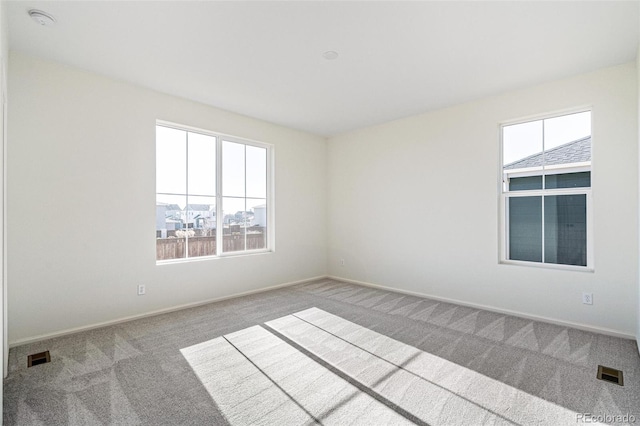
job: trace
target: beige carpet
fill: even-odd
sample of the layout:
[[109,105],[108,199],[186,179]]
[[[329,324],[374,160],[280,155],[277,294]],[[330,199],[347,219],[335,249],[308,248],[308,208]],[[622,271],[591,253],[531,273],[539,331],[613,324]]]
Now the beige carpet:
[[[109,327],[12,349],[10,353],[10,374],[4,389],[4,421],[6,425],[189,424],[399,424],[460,425],[495,424],[550,425],[576,424],[593,419],[622,424],[631,417],[640,423],[640,363],[635,342],[509,316],[327,280],[323,280]],[[624,370],[626,384],[622,387],[595,379],[598,363]],[[53,362],[27,369],[25,355],[50,349]]]

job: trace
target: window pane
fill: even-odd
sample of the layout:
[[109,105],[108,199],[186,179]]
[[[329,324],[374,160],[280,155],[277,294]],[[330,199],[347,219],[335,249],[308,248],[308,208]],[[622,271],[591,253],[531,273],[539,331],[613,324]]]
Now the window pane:
[[246,197],[266,198],[266,184],[267,180],[266,169],[267,162],[266,149],[247,145],[246,148]]
[[544,165],[546,166],[589,162],[591,159],[591,112],[584,112],[582,113],[572,114],[544,120]]
[[188,135],[188,193],[191,195],[199,195],[216,196],[216,191],[215,169],[216,165],[216,138],[211,136],[189,132]]
[[222,183],[223,187],[222,191],[222,195],[227,196],[245,197],[245,145],[226,141],[224,140],[222,150]]
[[[542,120],[503,127],[503,170],[510,170],[522,168],[537,167],[542,165],[541,158],[537,158],[536,154],[541,153],[543,149],[542,128]],[[533,161],[529,157],[534,156]]]
[[162,126],[156,126],[156,193],[185,194],[187,190],[186,185],[186,132]]
[[156,199],[156,258],[158,261],[171,259],[177,259],[186,257],[186,241],[183,224],[183,210],[186,203],[186,197],[182,196],[157,194]]
[[247,225],[251,220],[247,212],[245,198],[240,198],[224,197],[222,201],[223,203],[223,232],[224,236],[223,241],[223,252],[241,251],[245,250],[245,233]]
[[266,199],[247,199],[247,210],[252,213],[251,221],[247,230],[247,237],[246,246],[247,250],[263,249],[267,246],[266,242],[267,232],[267,208]]
[[509,197],[508,202],[509,240],[509,259],[537,262],[542,262],[542,197]]
[[542,176],[526,176],[528,177],[510,178],[508,190],[512,191],[525,190],[533,190],[542,189]]
[[587,266],[586,219],[586,194],[576,195],[545,196],[544,220],[545,226],[545,263]]
[[551,175],[545,176],[545,185],[547,189],[567,188],[582,187],[591,187],[591,177],[590,172],[580,172],[578,173],[570,173]]
[[201,197],[189,196],[187,208],[185,212],[185,220],[189,228],[188,249],[189,257],[211,256],[216,254],[216,238],[215,234],[216,226],[216,212],[215,197]]
[[544,128],[545,150],[548,150],[571,141],[582,139],[591,135],[591,111],[570,114],[544,120]]

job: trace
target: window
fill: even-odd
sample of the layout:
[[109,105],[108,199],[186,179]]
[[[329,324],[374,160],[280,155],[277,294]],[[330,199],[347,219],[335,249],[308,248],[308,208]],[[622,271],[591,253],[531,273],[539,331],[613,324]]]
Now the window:
[[536,264],[568,265],[593,268],[591,216],[591,111],[584,111],[571,114],[551,117],[538,120],[505,125],[501,126],[502,150],[501,173],[502,177],[501,216],[503,238],[501,260],[509,262],[528,262]]
[[273,220],[270,184],[270,163],[273,149],[268,145],[198,130],[183,128],[172,124],[158,123],[156,127],[156,261],[162,261],[267,251],[272,248],[272,226]]

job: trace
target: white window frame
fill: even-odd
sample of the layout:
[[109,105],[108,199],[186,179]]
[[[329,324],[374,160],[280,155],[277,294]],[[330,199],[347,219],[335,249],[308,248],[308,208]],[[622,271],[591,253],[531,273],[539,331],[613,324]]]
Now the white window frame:
[[[177,259],[156,260],[156,265],[190,262],[268,253],[275,253],[275,207],[274,184],[274,146],[270,144],[195,127],[157,119],[155,125],[193,133],[197,133],[216,138],[216,255],[192,257],[188,257],[188,244],[185,250],[186,257]],[[231,142],[266,149],[266,195],[267,233],[265,243],[266,247],[262,249],[246,250],[230,252],[223,252],[223,235],[224,229],[223,225],[224,219],[221,208],[223,204],[222,183],[222,145],[223,141]]]
[[[593,167],[594,161],[593,148],[594,144],[593,131],[593,109],[590,105],[584,107],[528,117],[499,123],[498,130],[500,144],[498,173],[499,211],[499,264],[527,266],[550,269],[555,269],[588,272],[594,272],[595,268],[594,260],[593,191]],[[505,189],[508,185],[504,179],[505,175],[503,157],[504,152],[503,129],[508,126],[555,118],[583,112],[591,112],[591,161],[586,163],[565,164],[557,166],[547,166],[542,176],[548,175],[572,172],[578,172],[591,171],[591,186],[587,188],[569,188],[509,191]],[[544,263],[544,197],[558,195],[582,195],[586,196],[586,235],[587,266]],[[509,248],[509,224],[508,199],[514,197],[534,197],[539,195],[542,199],[542,242],[542,262],[514,260],[508,258]],[[506,173],[511,177],[518,177],[531,176],[533,172],[543,169],[538,167],[527,169],[513,169]]]

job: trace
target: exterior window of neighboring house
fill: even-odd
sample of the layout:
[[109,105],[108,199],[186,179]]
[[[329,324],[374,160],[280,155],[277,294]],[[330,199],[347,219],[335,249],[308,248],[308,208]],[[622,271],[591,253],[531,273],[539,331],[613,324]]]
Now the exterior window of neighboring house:
[[502,241],[501,260],[510,263],[528,262],[533,264],[570,265],[584,269],[593,269],[592,229],[591,164],[592,141],[591,134],[591,111],[583,111],[531,121],[506,124],[501,127],[502,151],[501,175],[502,179],[501,203]]
[[156,261],[164,261],[269,251],[273,248],[271,185],[271,170],[272,146],[205,131],[159,122],[156,126]]

